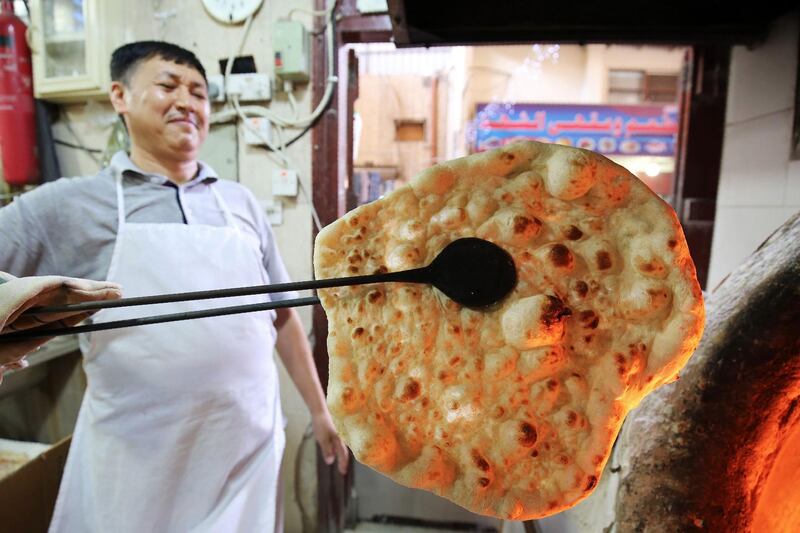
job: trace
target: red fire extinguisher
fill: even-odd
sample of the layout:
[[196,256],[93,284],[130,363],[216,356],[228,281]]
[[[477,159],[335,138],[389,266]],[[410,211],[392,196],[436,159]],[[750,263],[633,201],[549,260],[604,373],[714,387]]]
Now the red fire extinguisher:
[[1,0],[0,9],[0,147],[2,166],[2,181],[15,186],[38,183],[39,179],[39,169],[36,139],[35,105],[33,94],[31,55],[26,39],[26,26],[22,20],[14,15],[13,0]]

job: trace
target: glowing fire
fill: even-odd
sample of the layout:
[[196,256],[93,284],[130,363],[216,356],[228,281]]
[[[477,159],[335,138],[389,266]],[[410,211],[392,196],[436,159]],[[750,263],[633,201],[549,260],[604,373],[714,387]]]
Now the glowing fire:
[[781,433],[775,436],[783,440],[772,468],[762,489],[753,518],[752,531],[760,533],[779,533],[800,531],[800,486],[797,482],[800,477],[800,422],[790,429],[788,434]]

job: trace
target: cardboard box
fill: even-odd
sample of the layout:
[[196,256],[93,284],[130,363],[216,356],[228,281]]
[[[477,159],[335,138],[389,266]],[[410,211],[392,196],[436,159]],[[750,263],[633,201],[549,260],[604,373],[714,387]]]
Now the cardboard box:
[[19,533],[34,533],[47,532],[55,504],[71,440],[70,436],[52,446],[0,481],[0,522],[3,531]]

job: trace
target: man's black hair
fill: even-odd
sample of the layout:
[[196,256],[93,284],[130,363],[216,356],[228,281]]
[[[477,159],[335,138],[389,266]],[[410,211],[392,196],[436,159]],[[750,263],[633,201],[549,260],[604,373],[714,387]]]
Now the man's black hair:
[[160,41],[138,41],[121,46],[112,53],[110,64],[111,80],[119,81],[127,85],[133,72],[140,62],[156,57],[182,65],[187,65],[198,71],[207,82],[205,69],[193,52],[171,43]]

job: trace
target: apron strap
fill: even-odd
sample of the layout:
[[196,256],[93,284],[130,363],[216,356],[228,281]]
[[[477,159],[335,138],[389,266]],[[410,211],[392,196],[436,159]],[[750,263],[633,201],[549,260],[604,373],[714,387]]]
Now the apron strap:
[[222,197],[222,196],[217,190],[213,183],[208,185],[212,192],[220,209],[223,213],[226,221],[226,224],[237,232],[239,232],[239,227],[234,218],[227,204]]
[[118,219],[118,228],[121,228],[125,223],[125,209],[123,189],[122,180],[122,174],[121,172],[116,175],[116,187]]

